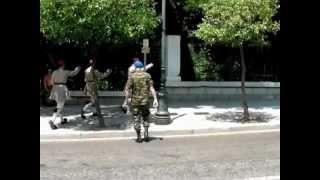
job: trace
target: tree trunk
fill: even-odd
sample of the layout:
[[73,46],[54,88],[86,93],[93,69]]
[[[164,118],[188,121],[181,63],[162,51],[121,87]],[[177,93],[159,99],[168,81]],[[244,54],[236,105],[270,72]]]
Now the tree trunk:
[[55,64],[55,60],[52,55],[52,54],[48,52],[47,54],[49,58],[50,63],[51,63],[55,70],[57,67],[58,67],[56,63]]
[[245,121],[249,121],[249,114],[247,102],[247,98],[245,86],[246,72],[246,67],[244,57],[244,52],[242,44],[240,47],[241,63],[242,70],[241,75],[241,91],[242,101],[244,112],[242,121],[245,122]]
[[106,127],[103,116],[101,112],[100,103],[99,94],[97,94],[96,105],[96,110],[98,115],[99,123],[99,127]]

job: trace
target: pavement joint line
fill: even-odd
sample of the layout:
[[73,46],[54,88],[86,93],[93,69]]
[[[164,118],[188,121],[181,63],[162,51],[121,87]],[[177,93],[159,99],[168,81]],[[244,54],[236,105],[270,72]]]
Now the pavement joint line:
[[[242,131],[226,132],[206,133],[193,134],[181,135],[166,135],[160,136],[163,138],[176,138],[195,137],[214,136],[223,136],[230,135],[249,134],[267,133],[276,132],[280,132],[280,129],[270,129],[266,130],[252,130]],[[136,138],[135,136],[130,136],[126,137],[119,137],[99,138],[82,138],[62,139],[40,139],[40,143],[60,142],[71,142],[90,141],[107,141],[126,140]]]

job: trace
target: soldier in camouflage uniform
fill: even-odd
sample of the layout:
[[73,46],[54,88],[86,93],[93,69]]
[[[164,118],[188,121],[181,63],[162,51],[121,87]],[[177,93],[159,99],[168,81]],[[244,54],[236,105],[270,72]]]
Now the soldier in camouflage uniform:
[[[98,95],[97,83],[98,79],[102,79],[108,77],[111,73],[112,72],[109,68],[105,73],[102,73],[95,69],[95,60],[91,59],[89,62],[89,66],[85,71],[85,78],[84,80],[86,83],[84,90],[84,94],[90,97],[90,101],[81,109],[81,117],[86,120],[86,116],[84,114],[89,108],[96,104],[97,99]],[[97,110],[95,107],[95,111],[93,114],[95,117],[97,114]]]
[[[122,109],[125,113],[130,114],[130,107],[131,97],[128,97],[127,100],[125,99],[123,104],[122,105]],[[138,61],[142,62],[138,59],[140,58],[133,58],[133,63],[128,69],[128,80],[131,77],[134,72],[135,72],[136,68],[134,64],[137,60]],[[145,70],[146,71],[150,69],[154,66],[153,63],[149,63],[151,64],[146,65]],[[129,94],[131,94],[130,91]],[[127,87],[127,82],[126,85]]]
[[[149,141],[148,129],[149,127],[149,94],[151,93],[154,99],[153,104],[154,108],[158,106],[158,100],[157,102],[156,92],[153,86],[153,82],[150,74],[146,73],[144,69],[143,63],[140,61],[136,61],[134,64],[136,68],[128,80],[125,92],[126,102],[128,101],[129,93],[131,93],[131,98],[132,98],[131,102],[134,124],[134,128],[137,134],[137,142],[142,143],[141,132],[141,123],[143,123],[144,129],[144,140]],[[142,115],[142,119],[140,118]]]

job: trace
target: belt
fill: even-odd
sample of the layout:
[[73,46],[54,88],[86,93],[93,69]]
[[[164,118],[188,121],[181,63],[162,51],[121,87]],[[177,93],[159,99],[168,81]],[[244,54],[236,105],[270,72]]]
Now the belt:
[[54,85],[65,85],[67,83],[54,83]]

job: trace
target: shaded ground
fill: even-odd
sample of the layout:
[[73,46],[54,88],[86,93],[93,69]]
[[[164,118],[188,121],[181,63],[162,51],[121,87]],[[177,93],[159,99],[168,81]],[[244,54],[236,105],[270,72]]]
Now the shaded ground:
[[[242,108],[242,102],[240,101],[235,101],[227,100],[223,101],[219,100],[220,101],[172,101],[170,102],[169,100],[168,106],[171,108],[196,108],[200,109],[201,107],[206,106],[214,108]],[[267,108],[265,107],[276,109],[280,109],[280,102],[277,100],[260,101],[254,100],[256,101],[248,101],[248,104],[249,108],[253,108],[258,110],[260,109]]]
[[[237,112],[229,111],[227,112],[221,113],[217,113],[213,114],[206,118],[208,120],[226,122],[241,122],[243,117],[243,112]],[[272,115],[267,113],[261,112],[249,112],[250,114],[250,121],[246,122],[247,123],[263,123],[268,122],[274,118],[276,117]]]
[[[215,122],[238,123],[242,117],[242,111],[241,102],[237,101],[219,101],[197,102],[188,101],[184,102],[169,102],[169,111],[171,114],[171,119],[181,121],[187,120],[190,118],[197,118]],[[59,131],[68,130],[94,131],[113,130],[127,130],[132,128],[132,116],[123,113],[120,106],[122,102],[122,98],[118,100],[106,101],[101,101],[101,108],[107,127],[103,128],[99,127],[98,119],[96,117],[92,117],[90,113],[87,115],[88,119],[81,119],[80,114],[82,105],[66,105],[63,113],[68,119],[69,123],[64,125]],[[247,123],[266,123],[275,118],[274,115],[279,116],[279,113],[274,114],[274,112],[280,112],[280,105],[279,101],[253,101],[249,103],[249,109],[251,121]],[[42,132],[51,132],[47,122],[52,116],[54,107],[40,107],[40,130]],[[157,109],[151,109],[151,114],[155,113]],[[151,115],[151,122],[153,119],[153,115]],[[267,114],[270,112],[273,114]],[[275,117],[279,119],[280,117]]]

